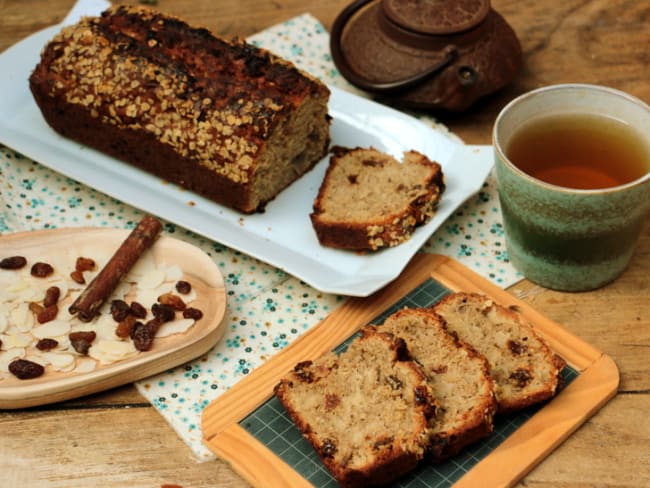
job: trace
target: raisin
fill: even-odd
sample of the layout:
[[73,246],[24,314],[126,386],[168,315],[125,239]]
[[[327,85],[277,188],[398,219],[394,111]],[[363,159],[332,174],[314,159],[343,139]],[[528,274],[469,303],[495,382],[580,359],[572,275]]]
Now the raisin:
[[136,323],[136,317],[129,314],[121,321],[117,325],[115,332],[116,336],[123,338],[129,338]]
[[322,452],[325,457],[333,457],[336,453],[338,449],[337,448],[335,441],[334,441],[330,439],[325,439],[322,444],[321,449]]
[[430,448],[432,452],[440,452],[449,447],[450,443],[450,437],[445,437],[434,436],[430,442]]
[[111,303],[110,308],[110,312],[112,317],[114,321],[119,322],[123,321],[131,314],[131,310],[128,304],[123,300],[118,299],[114,299]]
[[294,374],[302,381],[306,383],[311,383],[314,381],[314,377],[313,372],[309,370],[310,366],[313,364],[312,361],[306,360],[308,361],[303,361],[298,363],[294,368]]
[[88,351],[92,344],[97,334],[93,331],[79,331],[77,332],[73,332],[69,334],[69,338],[72,346],[75,350],[77,352],[83,355],[87,355]]
[[328,392],[325,396],[325,411],[330,412],[336,408],[341,402],[339,395],[333,394]]
[[36,378],[44,374],[44,367],[41,365],[32,361],[27,360],[23,359],[17,359],[9,363],[8,369],[13,375],[22,380],[27,379],[31,379]]
[[50,264],[42,262],[38,262],[33,264],[30,272],[32,276],[42,278],[50,276],[54,271],[53,267]]
[[155,303],[152,307],[152,312],[155,318],[159,318],[163,322],[168,322],[174,320],[175,316],[175,312],[173,308],[168,305],[163,304],[159,303]]
[[138,322],[134,327],[132,333],[132,338],[135,348],[140,351],[148,351],[152,347],[155,336],[158,329],[162,323],[161,319],[157,317],[145,323]]
[[131,339],[133,339],[135,335],[136,330],[143,325],[144,325],[143,322],[137,321],[136,321],[131,329],[130,336]]
[[59,343],[55,339],[47,338],[43,338],[38,341],[36,345],[36,348],[42,351],[48,351],[57,347]]
[[182,280],[180,280],[176,283],[175,288],[179,293],[184,294],[188,294],[191,292],[192,288],[191,284],[189,282]]
[[130,311],[133,316],[137,318],[142,319],[146,318],[147,314],[147,310],[146,309],[143,305],[138,302],[135,301],[131,303],[130,307]]
[[187,319],[193,319],[197,321],[201,319],[203,315],[202,311],[196,308],[192,307],[189,307],[182,311],[182,316]]
[[70,278],[74,281],[79,284],[85,284],[85,279],[82,272],[78,270],[75,270],[70,273]]
[[36,315],[40,314],[44,309],[45,307],[35,302],[30,302],[28,307],[30,311]]
[[177,311],[181,311],[185,309],[186,305],[182,299],[182,298],[178,296],[171,293],[165,293],[158,297],[158,302],[164,305],[168,305],[173,309]]
[[366,159],[361,162],[362,166],[375,167],[382,167],[386,164],[383,161],[370,159]]
[[373,445],[373,450],[380,450],[387,447],[389,448],[393,444],[395,440],[393,436],[387,436],[377,440]]
[[419,405],[425,405],[429,403],[429,396],[427,392],[424,388],[416,387],[414,389],[414,399],[416,404]]
[[523,368],[519,368],[509,375],[509,379],[513,380],[518,388],[523,388],[532,380],[532,376],[529,371]]
[[50,286],[46,291],[45,296],[43,302],[43,306],[47,308],[48,307],[56,304],[60,297],[60,289],[56,286]]
[[10,256],[12,257],[7,257],[0,260],[0,269],[14,270],[23,268],[27,264],[27,260],[22,256]]
[[510,350],[515,356],[519,356],[526,353],[528,348],[527,345],[523,344],[520,342],[512,340],[508,340],[507,345]]
[[90,271],[94,269],[96,265],[94,260],[89,258],[82,257],[78,257],[75,264],[75,270],[81,272],[86,271]]
[[56,304],[46,307],[40,312],[36,316],[38,323],[41,324],[48,322],[55,319],[58,313],[58,306]]

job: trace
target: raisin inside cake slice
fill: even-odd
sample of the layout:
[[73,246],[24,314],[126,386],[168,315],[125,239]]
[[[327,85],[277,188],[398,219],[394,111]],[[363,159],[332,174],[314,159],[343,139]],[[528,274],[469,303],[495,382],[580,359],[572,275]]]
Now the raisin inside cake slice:
[[400,244],[409,239],[417,227],[426,223],[433,217],[445,188],[441,166],[416,151],[405,151],[402,162],[387,154],[372,148],[353,148],[334,147],[327,171],[315,201],[310,217],[317,236],[322,245],[338,248],[357,250],[375,250]]
[[514,411],[553,397],[557,392],[561,382],[560,374],[565,364],[564,360],[555,354],[538,335],[531,326],[516,313],[496,303],[492,299],[480,294],[459,292],[448,295],[434,306],[433,310],[444,318],[448,330],[461,340],[469,344],[487,358],[490,368],[490,373],[495,382],[495,391],[498,404],[498,413]]
[[342,486],[353,487],[385,484],[411,470],[424,458],[429,440],[429,420],[435,414],[436,404],[422,369],[409,357],[404,340],[368,327],[363,329],[360,336],[352,341],[347,350],[338,355],[329,353],[313,361],[301,362],[279,382],[275,389],[275,394],[305,437],[312,445],[332,475]]
[[493,417],[496,411],[496,405],[493,382],[489,374],[489,368],[486,359],[471,348],[455,338],[445,330],[444,320],[430,309],[418,308],[405,308],[389,316],[379,328],[380,331],[389,332],[404,339],[412,356],[422,367],[429,380],[434,395],[439,403],[438,414],[431,421],[431,440],[429,457],[432,462],[438,462],[457,454],[462,448],[490,434],[493,429]]

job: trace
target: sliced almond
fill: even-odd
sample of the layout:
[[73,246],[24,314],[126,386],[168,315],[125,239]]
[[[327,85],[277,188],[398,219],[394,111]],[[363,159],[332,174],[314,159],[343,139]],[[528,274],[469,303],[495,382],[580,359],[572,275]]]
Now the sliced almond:
[[76,362],[76,367],[72,370],[76,373],[86,373],[91,372],[95,370],[98,363],[93,359],[78,358]]
[[68,321],[57,319],[32,328],[31,332],[33,336],[39,339],[49,338],[53,338],[59,336],[64,336],[70,331],[71,327],[70,322]]
[[183,278],[183,273],[182,269],[178,266],[174,265],[172,266],[165,267],[166,281],[174,282],[174,283]]
[[111,315],[100,315],[94,323],[94,329],[97,335],[97,340],[119,340],[115,333],[116,328],[117,324],[113,319]]
[[11,311],[9,319],[10,325],[14,325],[16,328],[22,332],[26,332],[30,330],[34,325],[36,321],[33,314],[29,308],[29,304],[25,302],[21,302]]
[[137,281],[138,288],[144,290],[157,288],[165,282],[166,275],[163,269],[153,268],[143,275],[140,280]]
[[72,353],[58,352],[44,352],[39,355],[48,363],[52,365],[55,370],[64,372],[71,371],[75,368],[76,364],[75,357]]
[[0,334],[4,333],[8,327],[9,323],[5,314],[4,311],[0,311]]
[[161,325],[156,334],[156,337],[168,337],[168,336],[185,332],[194,325],[195,321],[194,319],[179,319],[173,321],[167,322]]
[[25,348],[10,348],[12,349],[4,350],[0,351],[0,372],[5,373],[9,376],[8,370],[8,366],[14,359],[24,358],[25,354]]
[[2,341],[2,347],[6,350],[10,350],[16,348],[25,348],[29,346],[33,341],[31,334],[19,333],[8,335],[7,334],[0,336],[0,338]]
[[89,351],[89,356],[97,360],[102,364],[109,364],[132,356],[138,353],[131,341],[107,340],[100,340],[93,344]]

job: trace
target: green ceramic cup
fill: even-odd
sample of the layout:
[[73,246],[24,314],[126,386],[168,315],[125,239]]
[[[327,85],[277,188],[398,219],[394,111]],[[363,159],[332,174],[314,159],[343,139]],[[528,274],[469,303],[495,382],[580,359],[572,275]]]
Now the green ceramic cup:
[[[645,219],[650,211],[650,107],[642,101],[620,91],[596,85],[566,84],[550,86],[531,91],[511,101],[497,117],[493,131],[497,185],[505,231],[508,254],[512,263],[528,279],[544,287],[565,291],[584,291],[598,288],[616,279],[628,266]],[[609,116],[626,123],[637,132],[642,143],[647,146],[648,172],[636,180],[623,185],[598,190],[577,190],[553,185],[532,177],[513,165],[505,153],[513,135],[522,124],[531,118],[564,113],[582,113]]]

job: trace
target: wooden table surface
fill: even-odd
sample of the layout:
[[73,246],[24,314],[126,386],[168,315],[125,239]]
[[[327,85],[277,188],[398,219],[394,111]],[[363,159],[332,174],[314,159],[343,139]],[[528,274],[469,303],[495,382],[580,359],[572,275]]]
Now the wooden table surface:
[[[59,404],[25,410],[0,412],[0,487],[78,487],[101,486],[157,487],[169,484],[185,487],[246,486],[244,482],[222,461],[196,463],[192,453],[157,411],[131,385]],[[519,486],[598,487],[650,486],[650,268],[650,225],[646,225],[633,261],[624,275],[611,285],[590,293],[561,293],[542,289],[524,281],[508,290],[532,303],[538,310],[612,357],[621,371],[619,394],[522,480]],[[492,123],[501,107],[519,93],[544,85],[566,82],[597,83],[619,88],[650,103],[650,3],[646,0],[493,0],[492,5],[512,24],[523,46],[526,64],[517,80],[508,88],[461,115],[438,118],[468,143],[489,144]],[[218,34],[245,36],[308,11],[328,28],[347,1],[317,0],[158,0],[157,8],[184,18],[191,23],[204,25]],[[0,0],[0,51],[41,28],[60,22],[75,0]]]

